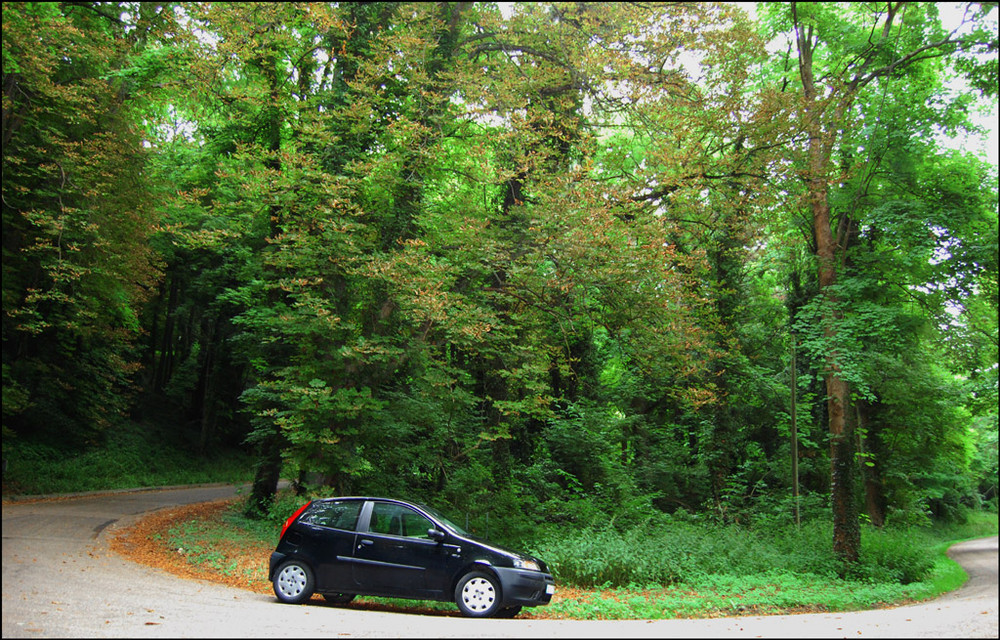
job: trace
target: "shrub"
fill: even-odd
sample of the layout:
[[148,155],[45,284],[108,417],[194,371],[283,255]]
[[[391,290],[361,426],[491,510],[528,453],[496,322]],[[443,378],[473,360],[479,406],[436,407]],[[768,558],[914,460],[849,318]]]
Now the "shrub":
[[534,552],[547,559],[558,579],[580,586],[646,584],[664,585],[693,580],[704,575],[723,573],[755,573],[769,570],[777,560],[774,550],[768,546],[759,544],[757,537],[749,530],[737,527],[714,527],[710,529],[702,525],[680,522],[665,517],[654,522],[624,530],[607,527],[599,529],[588,528],[569,536],[550,533],[536,548]]
[[933,559],[929,551],[931,544],[926,533],[913,527],[899,529],[891,528],[882,529],[868,528],[863,531],[860,563],[851,571],[851,577],[873,583],[893,583],[909,584],[923,580],[930,572],[933,567]]
[[[809,522],[798,528],[791,526],[756,530],[737,526],[708,526],[665,517],[624,531],[610,527],[588,528],[570,533],[550,531],[532,551],[547,561],[558,580],[581,587],[641,585],[661,585],[702,582],[712,576],[748,576],[779,572],[833,579],[837,576],[838,561],[832,550],[832,529],[828,522]],[[892,583],[905,585],[923,580],[934,567],[929,534],[913,527],[900,529],[865,529],[862,538],[861,560],[849,577],[869,583]]]

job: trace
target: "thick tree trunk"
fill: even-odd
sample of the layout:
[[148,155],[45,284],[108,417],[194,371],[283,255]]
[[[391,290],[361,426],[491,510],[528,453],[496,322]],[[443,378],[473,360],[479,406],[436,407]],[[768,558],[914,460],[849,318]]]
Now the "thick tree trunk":
[[[842,120],[848,102],[842,101],[832,107],[833,113],[824,118],[831,106],[817,91],[813,73],[813,56],[815,44],[813,27],[798,23],[794,2],[792,8],[796,26],[796,36],[799,53],[799,71],[803,86],[802,116],[809,135],[806,179],[808,202],[811,209],[819,279],[820,294],[826,298],[826,314],[822,321],[824,334],[830,344],[835,344],[838,301],[833,288],[836,283],[838,258],[841,251],[831,225],[831,212],[829,202],[829,174],[833,142],[837,135],[837,127]],[[841,375],[836,351],[832,350],[826,357],[824,376],[827,394],[827,407],[830,438],[831,482],[831,497],[834,529],[833,550],[842,563],[842,572],[859,558],[860,541],[857,507],[855,502],[854,439],[845,418],[849,402],[848,385]]]
[[268,437],[260,444],[254,480],[248,502],[245,509],[247,515],[254,518],[262,518],[267,514],[276,496],[282,463],[281,453],[283,437],[277,432]]
[[[849,402],[848,386],[841,374],[835,350],[827,355],[824,376],[827,394],[828,425],[830,436],[831,484],[831,500],[834,524],[833,545],[835,554],[846,564],[855,563],[859,558],[860,536],[857,507],[854,497],[855,489],[854,438],[846,418]],[[809,195],[812,212],[818,262],[820,291],[826,298],[827,316],[823,318],[825,337],[832,342],[836,340],[837,300],[833,292],[836,279],[837,248],[831,226],[827,182],[825,178],[825,155],[821,138],[818,134],[810,142],[810,167],[812,175],[809,185]]]
[[200,422],[200,432],[198,449],[199,455],[205,455],[214,431],[215,419],[213,385],[215,374],[215,356],[217,349],[217,342],[219,319],[217,315],[212,321],[205,322],[207,329],[203,335],[203,351],[199,379],[196,386],[197,394],[194,411]]

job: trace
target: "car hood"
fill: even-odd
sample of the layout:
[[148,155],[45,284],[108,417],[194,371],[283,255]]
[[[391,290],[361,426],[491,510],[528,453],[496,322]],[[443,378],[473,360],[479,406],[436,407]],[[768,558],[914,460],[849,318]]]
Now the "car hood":
[[530,554],[515,551],[505,548],[473,534],[462,534],[460,535],[456,533],[454,537],[474,543],[491,551],[509,558],[513,561],[515,559],[526,559],[536,561],[543,571],[547,572],[547,565],[540,559]]

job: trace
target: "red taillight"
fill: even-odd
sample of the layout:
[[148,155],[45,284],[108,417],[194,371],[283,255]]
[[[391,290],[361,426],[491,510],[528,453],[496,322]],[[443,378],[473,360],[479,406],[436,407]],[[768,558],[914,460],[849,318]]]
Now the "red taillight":
[[285,533],[288,528],[295,520],[311,503],[311,501],[306,503],[301,507],[291,516],[286,520],[282,528],[279,540],[283,537]]

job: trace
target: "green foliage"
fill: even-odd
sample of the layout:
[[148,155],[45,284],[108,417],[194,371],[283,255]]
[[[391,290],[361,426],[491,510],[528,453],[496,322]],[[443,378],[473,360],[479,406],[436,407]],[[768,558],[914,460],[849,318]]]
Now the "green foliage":
[[44,440],[4,439],[4,458],[6,465],[4,495],[34,495],[215,482],[244,482],[248,480],[252,461],[245,451],[227,450],[203,457],[193,453],[190,446],[162,427],[151,423],[126,423],[109,433],[106,443],[82,449],[71,445],[60,447]]
[[[255,512],[276,519],[271,495],[282,464],[303,492],[399,495],[434,504],[501,542],[529,542],[560,527],[591,531],[594,541],[554,537],[552,545],[587,545],[587,562],[573,568],[587,583],[678,580],[714,574],[713,554],[753,574],[778,561],[755,546],[759,529],[791,527],[793,479],[802,487],[798,506],[807,519],[827,516],[832,504],[861,504],[874,527],[960,520],[997,500],[997,173],[972,154],[942,150],[939,133],[968,130],[978,97],[949,91],[949,73],[990,75],[991,7],[968,13],[970,36],[947,46],[934,2],[871,8],[839,3],[760,6],[756,25],[739,5],[639,4],[211,3],[111,7],[12,3],[4,7],[3,389],[5,453],[23,447],[17,458],[48,460],[53,440],[72,458],[113,442],[123,415],[163,418],[166,435],[201,457],[243,442],[256,447]],[[827,381],[844,381],[845,425],[861,448],[844,466],[862,472],[857,494],[832,502]],[[923,569],[910,560],[887,556],[855,570],[870,579],[915,579]],[[830,208],[833,260],[817,263],[813,203]],[[796,344],[798,479],[791,474],[791,332]],[[840,78],[805,102],[799,48],[809,46],[817,83]],[[829,556],[794,560],[829,572]],[[806,547],[826,549],[830,536],[798,532],[812,537]],[[697,534],[704,522],[720,527],[718,540]],[[928,43],[934,55],[900,58]],[[105,462],[136,483],[145,477]],[[795,23],[813,35],[797,45]],[[691,547],[695,561],[667,549]],[[649,557],[635,565],[630,544]]]
[[[750,528],[734,525],[718,527],[672,517],[630,528],[606,527],[595,529],[588,528],[573,534],[554,530],[538,542],[533,551],[548,562],[558,581],[584,587],[615,587],[689,584],[703,586],[717,586],[743,578],[762,583],[775,576],[796,576],[808,581],[837,579],[838,562],[829,545],[831,526],[812,520],[800,527],[774,525]],[[892,527],[884,529],[867,528],[863,531],[861,559],[847,578],[855,583],[908,585],[926,580],[936,564],[930,551],[936,543],[936,533],[924,527]]]
[[934,559],[928,556],[927,551],[934,543],[926,531],[912,527],[905,529],[888,528],[883,530],[869,530],[862,533],[862,562],[852,570],[851,578],[876,583],[898,583],[904,585],[922,581],[928,576],[934,565]]
[[148,243],[153,223],[142,168],[147,156],[126,92],[104,77],[127,63],[126,42],[131,36],[113,25],[70,7],[43,8],[23,3],[11,3],[4,8],[3,276],[4,393],[13,392],[12,405],[5,409],[4,427],[22,435],[43,433],[50,438],[55,424],[66,439],[81,444],[93,441],[113,425],[129,406],[132,377],[137,368],[134,340],[141,330],[137,314],[157,276],[156,259]]
[[249,519],[239,518],[237,514],[241,511],[230,514],[237,522],[242,522],[242,526],[261,530],[269,534],[273,537],[275,525],[279,527],[309,500],[289,491],[282,491],[277,494],[267,514],[265,519]]
[[787,560],[779,560],[780,549],[762,548],[761,541],[748,530],[734,526],[718,528],[712,535],[706,535],[705,524],[688,523],[676,518],[663,518],[658,522],[623,530],[617,528],[587,529],[573,536],[553,536],[539,544],[535,550],[540,557],[545,557],[559,580],[582,586],[666,585],[693,582],[708,574],[756,574],[780,565],[793,570],[821,565],[815,561],[789,565]]

